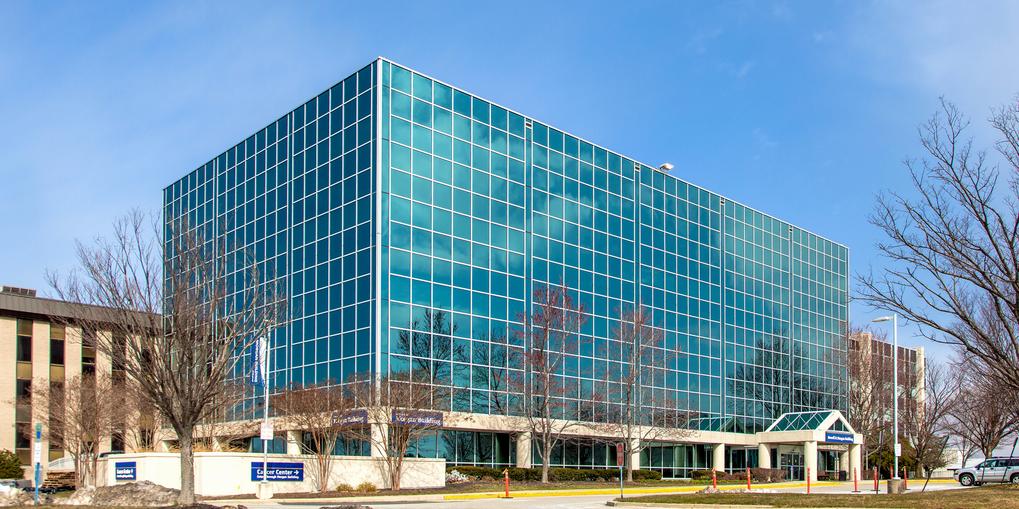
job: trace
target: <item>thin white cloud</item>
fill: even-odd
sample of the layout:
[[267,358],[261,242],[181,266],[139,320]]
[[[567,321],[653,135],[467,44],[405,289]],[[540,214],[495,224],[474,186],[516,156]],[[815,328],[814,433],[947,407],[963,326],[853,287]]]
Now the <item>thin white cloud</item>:
[[934,1],[921,3],[901,2],[886,2],[867,4],[850,22],[850,41],[869,58],[870,71],[875,79],[900,83],[915,88],[920,92],[933,97],[944,95],[975,115],[1012,99],[1019,90],[1019,68],[1016,53],[1019,48],[1019,1],[992,1],[958,2]]
[[686,45],[687,49],[697,54],[702,54],[707,52],[709,44],[722,35],[724,31],[720,28],[703,28],[694,33],[690,38]]
[[756,65],[755,61],[746,61],[738,68],[735,74],[737,78],[742,79],[746,77]]

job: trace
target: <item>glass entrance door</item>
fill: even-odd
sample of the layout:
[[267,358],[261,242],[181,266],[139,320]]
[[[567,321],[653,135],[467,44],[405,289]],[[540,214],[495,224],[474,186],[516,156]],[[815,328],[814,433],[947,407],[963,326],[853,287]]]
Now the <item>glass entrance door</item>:
[[790,453],[784,453],[780,455],[780,468],[784,469],[788,480],[804,480],[804,455],[800,452],[792,452]]

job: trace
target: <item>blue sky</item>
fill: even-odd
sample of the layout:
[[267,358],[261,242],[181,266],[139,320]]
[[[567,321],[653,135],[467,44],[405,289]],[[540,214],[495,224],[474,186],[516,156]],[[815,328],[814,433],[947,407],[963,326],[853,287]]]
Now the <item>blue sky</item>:
[[[1013,52],[1019,47],[1019,2],[498,2],[304,2],[52,3],[6,1],[0,9],[0,222],[0,283],[45,289],[44,272],[74,267],[73,242],[106,232],[112,220],[132,208],[158,209],[164,186],[380,54],[650,164],[670,161],[680,177],[850,246],[853,270],[880,269],[874,246],[879,234],[865,221],[877,192],[909,186],[901,160],[919,154],[915,127],[936,109],[938,96],[945,95],[974,117],[978,138],[989,134],[981,123],[991,108],[1013,99],[1019,90],[1019,69]],[[855,303],[851,312],[857,323],[876,314]]]

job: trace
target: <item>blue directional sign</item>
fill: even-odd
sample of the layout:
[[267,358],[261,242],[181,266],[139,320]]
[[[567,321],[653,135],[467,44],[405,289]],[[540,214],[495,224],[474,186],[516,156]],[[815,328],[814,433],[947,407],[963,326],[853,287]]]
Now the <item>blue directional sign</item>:
[[115,479],[119,481],[133,481],[137,480],[137,469],[136,462],[115,462]]
[[[304,477],[304,464],[299,462],[268,462],[267,467],[265,480],[281,482],[288,481],[303,481]],[[259,482],[263,480],[263,463],[259,461],[253,461],[251,464],[251,481]]]

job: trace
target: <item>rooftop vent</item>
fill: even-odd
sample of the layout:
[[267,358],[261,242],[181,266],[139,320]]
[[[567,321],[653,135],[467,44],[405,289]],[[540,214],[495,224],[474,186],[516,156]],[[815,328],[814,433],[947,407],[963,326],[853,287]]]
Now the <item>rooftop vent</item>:
[[1,285],[0,288],[0,293],[4,293],[29,297],[36,297],[36,289],[23,288],[5,285]]

